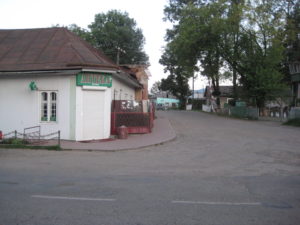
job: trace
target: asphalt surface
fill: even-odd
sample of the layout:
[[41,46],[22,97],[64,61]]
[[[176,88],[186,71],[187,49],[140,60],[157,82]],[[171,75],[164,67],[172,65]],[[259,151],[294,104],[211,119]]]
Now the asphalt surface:
[[142,149],[117,152],[64,152],[25,150],[0,150],[0,225],[7,225],[49,225],[57,224],[84,225],[92,224],[115,225],[192,225],[196,224],[223,225],[255,225],[266,224],[277,225],[300,225],[300,128],[282,126],[275,122],[247,121],[225,118],[198,112],[168,111],[159,114],[168,117],[178,137],[173,141],[157,146]]

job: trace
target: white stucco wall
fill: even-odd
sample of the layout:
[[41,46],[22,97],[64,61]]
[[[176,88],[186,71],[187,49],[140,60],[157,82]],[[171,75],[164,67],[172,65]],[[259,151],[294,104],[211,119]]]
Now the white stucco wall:
[[111,90],[111,100],[134,100],[135,98],[135,89],[132,87],[126,85],[122,83],[117,79],[113,78]]
[[[41,125],[41,129],[42,135],[52,133],[60,130],[62,139],[81,141],[82,140],[101,139],[109,138],[110,134],[111,112],[111,100],[135,100],[135,89],[113,78],[112,87],[108,88],[104,87],[90,87],[86,87],[76,86],[76,79],[75,75],[55,76],[48,77],[39,75],[31,76],[27,75],[23,77],[19,76],[0,77],[0,129],[4,134],[16,130],[22,133],[24,128]],[[96,102],[104,107],[102,112],[104,116],[100,135],[92,138],[87,138],[87,133],[83,134],[84,122],[83,108],[84,104],[83,99],[84,91],[91,93],[97,91],[103,93],[100,102]],[[41,111],[40,96],[42,91],[57,91],[57,121],[53,122],[41,122]],[[39,89],[36,91],[31,91],[29,85],[33,80]]]
[[[60,76],[50,77],[32,76],[23,78],[10,76],[9,78],[0,77],[0,129],[5,133],[15,130],[19,132],[23,132],[24,128],[40,125],[42,134],[47,134],[61,130],[61,139],[70,139],[70,89],[72,77],[70,76]],[[40,119],[40,94],[42,90],[49,91],[57,91],[57,122],[41,122]],[[31,81],[35,82],[38,88],[38,91],[32,91],[28,88]]]

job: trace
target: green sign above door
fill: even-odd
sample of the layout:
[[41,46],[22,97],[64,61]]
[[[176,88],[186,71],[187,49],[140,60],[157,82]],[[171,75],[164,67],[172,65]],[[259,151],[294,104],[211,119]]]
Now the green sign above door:
[[112,76],[111,74],[99,73],[79,73],[78,75],[77,73],[76,82],[77,86],[98,86],[111,87],[112,85]]

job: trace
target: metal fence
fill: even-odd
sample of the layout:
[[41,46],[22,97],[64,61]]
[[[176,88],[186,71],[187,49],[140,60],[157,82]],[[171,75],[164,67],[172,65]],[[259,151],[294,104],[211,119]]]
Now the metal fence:
[[33,127],[25,128],[23,132],[23,133],[18,132],[17,130],[2,134],[2,144],[13,145],[18,145],[37,146],[58,146],[60,149],[60,131],[55,132],[44,135],[41,135],[41,130],[40,126],[35,126]]
[[32,126],[34,127],[29,127],[24,129],[23,135],[23,139],[27,140],[31,140],[40,141],[41,137],[41,127],[39,126]]
[[111,134],[117,134],[117,128],[121,126],[126,126],[128,130],[128,133],[150,133],[152,129],[153,125],[154,115],[154,108],[153,104],[149,101],[114,100],[112,104],[111,123]]
[[246,107],[240,106],[242,107],[229,107],[228,112],[229,115],[234,117],[243,118],[254,119],[258,119],[259,115],[259,111],[258,108],[252,107]]
[[295,119],[298,118],[296,119],[300,118],[300,107],[294,107],[292,108],[291,108],[288,118],[291,119]]
[[[266,107],[262,110],[260,110],[256,107],[242,106],[228,106],[226,107],[218,110],[217,113],[230,116],[241,118],[255,119],[275,121],[285,121],[293,119],[300,118],[300,107],[293,107],[289,109],[288,107],[282,107],[284,108],[276,107]],[[202,110],[207,112],[211,112],[212,110],[212,106],[208,105],[202,105]]]

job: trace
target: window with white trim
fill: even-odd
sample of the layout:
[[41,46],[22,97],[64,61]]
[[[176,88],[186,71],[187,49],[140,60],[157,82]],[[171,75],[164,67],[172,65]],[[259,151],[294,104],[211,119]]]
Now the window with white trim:
[[40,117],[40,121],[43,122],[56,122],[57,120],[57,92],[55,91],[42,91],[40,95],[41,98],[40,107],[41,112]]

